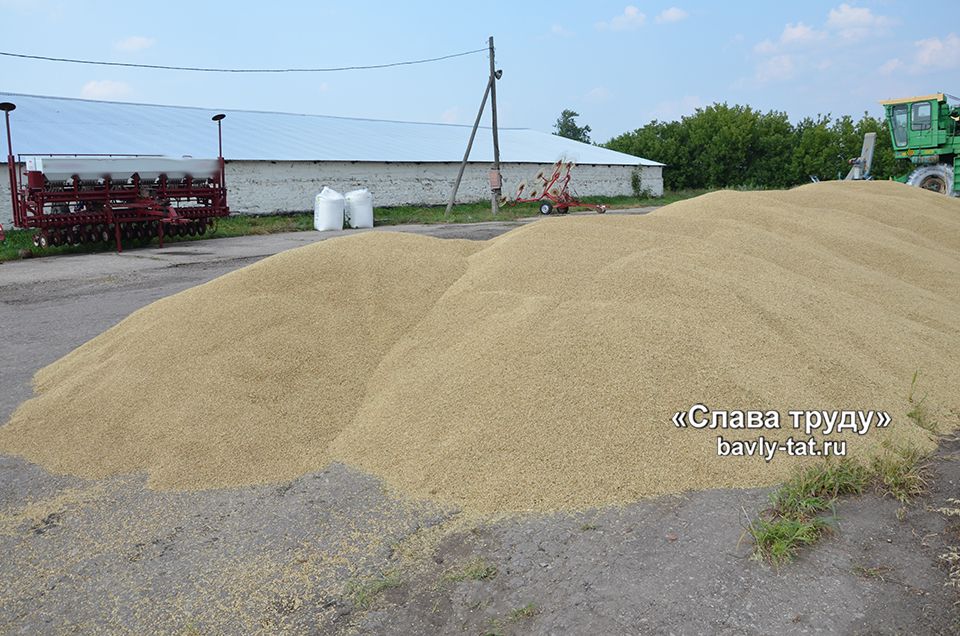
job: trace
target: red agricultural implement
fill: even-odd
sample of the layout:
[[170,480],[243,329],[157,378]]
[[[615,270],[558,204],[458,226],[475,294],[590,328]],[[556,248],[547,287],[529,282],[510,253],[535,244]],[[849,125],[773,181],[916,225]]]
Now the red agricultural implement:
[[578,199],[575,192],[571,193],[570,183],[573,169],[575,165],[573,161],[566,162],[560,160],[553,164],[552,173],[541,169],[535,176],[531,185],[524,181],[519,183],[513,200],[505,203],[540,203],[539,209],[540,213],[545,215],[550,214],[555,210],[560,214],[567,213],[570,207],[584,207],[592,209],[601,214],[606,212],[607,206],[583,202]]
[[[0,107],[5,113],[8,153],[7,159],[15,227],[35,230],[34,245],[42,247],[114,241],[118,252],[122,251],[122,240],[149,242],[156,236],[162,248],[164,236],[192,236],[205,234],[217,218],[229,215],[225,182],[221,122],[225,115],[215,115],[212,119],[218,123],[218,159],[201,159],[138,155],[68,155],[56,154],[32,155],[14,158],[10,132],[10,112],[16,108],[13,103],[3,102]],[[17,164],[23,164],[25,169],[20,171]]]

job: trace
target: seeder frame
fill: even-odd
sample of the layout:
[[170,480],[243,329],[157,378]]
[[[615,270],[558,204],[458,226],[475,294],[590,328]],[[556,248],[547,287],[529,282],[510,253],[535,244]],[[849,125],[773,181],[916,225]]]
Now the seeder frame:
[[[62,182],[50,182],[40,170],[26,170],[25,184],[19,177],[17,165],[25,161],[21,154],[14,160],[10,132],[9,114],[16,105],[3,103],[0,108],[5,111],[8,148],[8,163],[14,226],[25,229],[35,229],[34,245],[42,247],[114,240],[117,252],[122,252],[123,240],[150,240],[156,235],[162,248],[165,235],[189,236],[205,233],[217,218],[229,215],[222,144],[222,113],[213,117],[218,127],[218,170],[214,175],[198,179],[188,176],[170,180],[165,173],[154,179],[142,180],[136,171],[126,179],[114,179],[107,175],[97,179],[83,179],[77,174]],[[108,157],[149,158],[157,155],[34,154],[28,157],[104,158]]]

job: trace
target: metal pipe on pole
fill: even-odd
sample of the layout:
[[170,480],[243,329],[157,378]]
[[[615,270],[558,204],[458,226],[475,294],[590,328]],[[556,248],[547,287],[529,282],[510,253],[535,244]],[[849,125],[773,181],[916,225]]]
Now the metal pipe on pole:
[[10,128],[10,112],[16,109],[15,104],[8,102],[4,102],[0,104],[0,110],[4,111],[5,119],[6,136],[8,149],[7,163],[8,165],[8,175],[10,183],[12,208],[13,219],[16,226],[20,222],[19,208],[17,169],[15,160],[13,155]]
[[492,77],[487,84],[475,122],[471,132],[464,156],[459,169],[451,195],[446,208],[445,215],[449,216],[451,212],[469,157],[479,124],[481,120],[491,88],[493,82]]

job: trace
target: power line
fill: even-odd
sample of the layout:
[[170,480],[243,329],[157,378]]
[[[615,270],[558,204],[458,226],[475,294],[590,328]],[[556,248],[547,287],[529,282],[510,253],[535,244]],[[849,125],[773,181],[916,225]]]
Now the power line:
[[32,55],[0,51],[0,56],[55,62],[118,67],[153,69],[158,70],[172,70],[196,72],[221,73],[312,73],[378,69],[409,65],[415,65],[445,60],[488,51],[487,47],[438,57],[373,65],[320,68],[245,69],[208,68],[142,64],[85,60]]

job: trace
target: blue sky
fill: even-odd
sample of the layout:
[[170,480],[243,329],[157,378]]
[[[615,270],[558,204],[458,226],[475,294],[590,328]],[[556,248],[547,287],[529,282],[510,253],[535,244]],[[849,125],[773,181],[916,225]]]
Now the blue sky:
[[[942,91],[960,93],[960,26],[906,1],[709,2],[703,1],[483,2],[264,2],[260,3],[0,0],[0,50],[31,54],[153,64],[236,67],[320,67],[379,63],[441,55],[484,47],[489,34],[496,38],[498,65],[505,73],[498,85],[500,125],[549,130],[563,108],[578,110],[598,142],[657,119],[673,119],[716,101],[787,111],[794,120],[819,113],[880,115],[879,99]],[[486,80],[488,58],[480,54],[422,66],[316,75],[220,75],[68,65],[0,57],[0,91],[194,106],[297,112],[403,120],[472,123]]]

